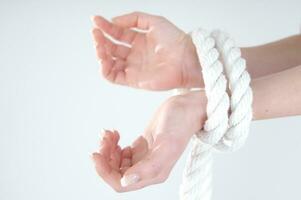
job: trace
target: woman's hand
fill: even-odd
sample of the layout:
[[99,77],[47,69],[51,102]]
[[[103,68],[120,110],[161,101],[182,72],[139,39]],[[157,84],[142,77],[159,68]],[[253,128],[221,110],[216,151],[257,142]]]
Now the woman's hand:
[[153,117],[143,134],[129,147],[122,149],[118,144],[120,134],[116,131],[105,131],[101,141],[99,152],[92,154],[98,174],[113,188],[119,192],[123,192],[140,189],[146,186],[163,182],[167,179],[171,170],[183,152],[192,135],[201,129],[206,117],[206,99],[204,92],[200,91],[172,97],[162,104]]
[[[97,57],[100,59],[102,67],[102,73],[105,78],[111,82],[136,88],[151,90],[166,90],[176,88],[195,87],[199,87],[203,86],[201,75],[201,71],[196,52],[190,36],[178,28],[173,24],[163,17],[137,12],[113,18],[112,23],[99,16],[95,16],[93,19],[95,26],[92,32],[96,47]],[[106,34],[118,41],[117,43],[105,36]],[[119,42],[127,43],[127,45],[121,45]],[[138,29],[143,31],[136,31]]]

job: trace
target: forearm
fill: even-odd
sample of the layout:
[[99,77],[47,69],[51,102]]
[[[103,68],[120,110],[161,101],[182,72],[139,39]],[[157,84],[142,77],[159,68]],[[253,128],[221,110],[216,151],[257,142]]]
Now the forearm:
[[250,74],[252,78],[256,78],[268,75],[274,73],[282,71],[295,66],[301,65],[301,35],[296,35],[284,39],[263,45],[253,47],[241,48],[242,57],[246,59],[247,63],[247,67]]
[[[301,65],[301,35],[296,35],[281,40],[266,44],[258,46],[241,48],[242,57],[246,60],[247,64],[247,69],[253,79],[265,76],[285,70],[293,67]],[[204,87],[203,79],[201,75],[201,68],[194,45],[190,40],[188,51],[189,55],[185,60],[186,66],[193,66],[191,71],[188,72],[188,81],[187,87]]]
[[252,89],[254,97],[253,104],[253,119],[256,120],[274,118],[287,116],[300,115],[301,113],[301,64],[299,66],[277,73],[263,77],[258,79],[254,79],[251,84]]

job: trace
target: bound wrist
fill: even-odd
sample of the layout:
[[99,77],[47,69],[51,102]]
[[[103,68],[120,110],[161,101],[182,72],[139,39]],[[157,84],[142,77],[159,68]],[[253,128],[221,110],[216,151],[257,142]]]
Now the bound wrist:
[[207,114],[206,110],[207,104],[207,98],[205,94],[205,91],[193,91],[184,95],[186,100],[187,100],[187,105],[189,105],[189,112],[192,113],[191,118],[193,120],[197,120],[194,122],[198,123],[193,127],[196,127],[196,129],[194,133],[193,134],[200,130],[203,126],[207,118]]
[[184,64],[185,74],[184,78],[186,79],[184,87],[186,87],[190,88],[195,87],[199,88],[199,87],[203,88],[204,86],[203,78],[202,75],[201,70],[201,66],[198,58],[197,53],[195,46],[192,41],[191,37],[188,33],[187,35],[186,46],[186,52],[184,56]]

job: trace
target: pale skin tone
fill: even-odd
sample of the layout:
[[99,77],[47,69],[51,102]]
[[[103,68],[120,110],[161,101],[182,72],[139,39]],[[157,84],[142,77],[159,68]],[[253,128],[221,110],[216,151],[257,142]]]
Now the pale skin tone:
[[[95,26],[92,32],[96,47],[97,57],[101,65],[100,69],[102,76],[112,83],[148,90],[164,90],[189,87],[204,87],[201,75],[201,67],[198,61],[194,46],[189,35],[178,28],[165,18],[139,12],[135,12],[114,18],[111,22],[99,16],[93,18]],[[120,134],[116,131],[105,130],[101,139],[99,151],[93,154],[97,172],[113,189],[119,192],[125,192],[139,189],[146,186],[163,182],[167,179],[172,168],[186,147],[187,143],[195,132],[201,129],[206,118],[206,97],[204,91],[199,91],[172,97],[160,106],[142,135],[130,146],[122,149],[118,144]],[[253,79],[251,85],[254,94],[253,109],[253,119],[255,120],[297,115],[301,114],[301,35],[296,35],[282,40],[255,47],[241,48],[243,57],[247,60],[249,73]],[[127,43],[127,47],[109,39],[104,35],[109,35],[116,40]],[[132,28],[144,31],[138,32]]]
[[[184,150],[193,133],[201,129],[205,118],[205,109],[206,99],[205,95],[200,95],[200,92],[193,92],[183,96],[179,96],[173,97],[164,102],[155,113],[152,119],[142,134],[132,145],[121,150],[118,144],[119,133],[115,131],[104,130],[102,138],[100,142],[100,148],[99,152],[93,154],[98,174],[114,189],[119,192],[131,191],[139,189],[148,185],[159,183],[165,181],[172,168]],[[124,187],[121,186],[121,179],[123,175],[139,174],[139,181],[135,184]],[[195,108],[200,105],[199,109]]]

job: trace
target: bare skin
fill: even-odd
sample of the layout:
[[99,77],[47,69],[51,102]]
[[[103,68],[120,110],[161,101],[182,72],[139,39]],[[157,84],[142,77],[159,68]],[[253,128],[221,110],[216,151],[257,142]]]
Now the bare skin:
[[251,47],[241,48],[242,53],[242,57],[246,59],[247,63],[248,71],[253,79],[255,79],[272,74],[301,65],[301,34],[292,36],[277,41],[262,45]]
[[[96,27],[92,31],[96,45],[97,58],[100,59],[102,67],[102,75],[108,80],[114,83],[142,89],[153,90],[164,90],[182,87],[194,87],[202,84],[202,80],[200,77],[200,67],[196,58],[196,53],[190,37],[184,32],[167,20],[162,17],[141,13],[133,13],[131,14],[113,18],[114,24],[108,21],[102,17],[98,16],[93,18]],[[115,39],[133,46],[130,48],[123,45],[119,45],[104,37],[104,33],[108,34]],[[140,33],[131,29],[135,28],[146,31],[146,33]]]
[[[206,115],[205,111],[206,107],[206,98],[203,92],[192,92],[185,95],[181,95],[172,97],[162,104],[156,112],[142,135],[137,138],[130,147],[121,150],[118,144],[119,133],[115,131],[104,130],[99,152],[93,154],[94,159],[97,172],[115,191],[122,192],[140,189],[145,186],[162,182],[166,180],[172,168],[183,152],[192,135],[202,128]],[[130,175],[138,175],[137,183],[122,187],[121,182],[121,178]]]
[[253,120],[266,119],[281,117],[292,116],[301,114],[301,65],[276,73],[265,76],[255,80],[254,79],[251,86],[252,88],[254,97],[253,104]]
[[[184,32],[163,17],[137,12],[132,13],[113,18],[111,22],[100,16],[92,17],[95,27],[92,31],[97,53],[97,57],[101,64],[101,74],[108,80],[114,83],[142,89],[153,90],[165,90],[177,88],[182,88],[203,87],[203,80],[201,74],[201,67],[198,60],[195,48],[189,35]],[[301,35],[297,35],[267,44],[254,47],[241,48],[242,56],[248,61],[248,71],[253,79],[264,76],[290,68],[301,64]],[[105,37],[104,33],[109,35],[117,41],[127,43],[131,48],[119,44]],[[131,29],[133,28],[145,31],[147,33],[141,33]]]
[[[203,81],[200,73],[201,68],[193,45],[189,36],[163,17],[137,12],[114,18],[112,23],[100,16],[92,18],[96,26],[92,31],[96,47],[97,57],[101,63],[101,73],[105,78],[113,83],[149,90],[163,90],[190,87],[203,87]],[[113,188],[120,193],[139,189],[149,185],[160,183],[167,179],[169,174],[175,163],[180,157],[192,135],[197,131],[201,129],[206,118],[206,97],[204,91],[198,91],[170,98],[160,106],[142,135],[129,147],[122,149],[118,145],[120,134],[116,131],[105,131],[100,147],[99,152],[93,154],[97,173]],[[247,60],[249,72],[253,78],[251,86],[254,94],[253,109],[253,119],[255,120],[296,115],[301,114],[301,36],[297,35],[268,44],[254,47],[242,48],[242,55]],[[117,40],[129,44],[131,48],[119,44],[107,38],[106,33]],[[137,32],[131,28],[143,29],[145,33]]]

